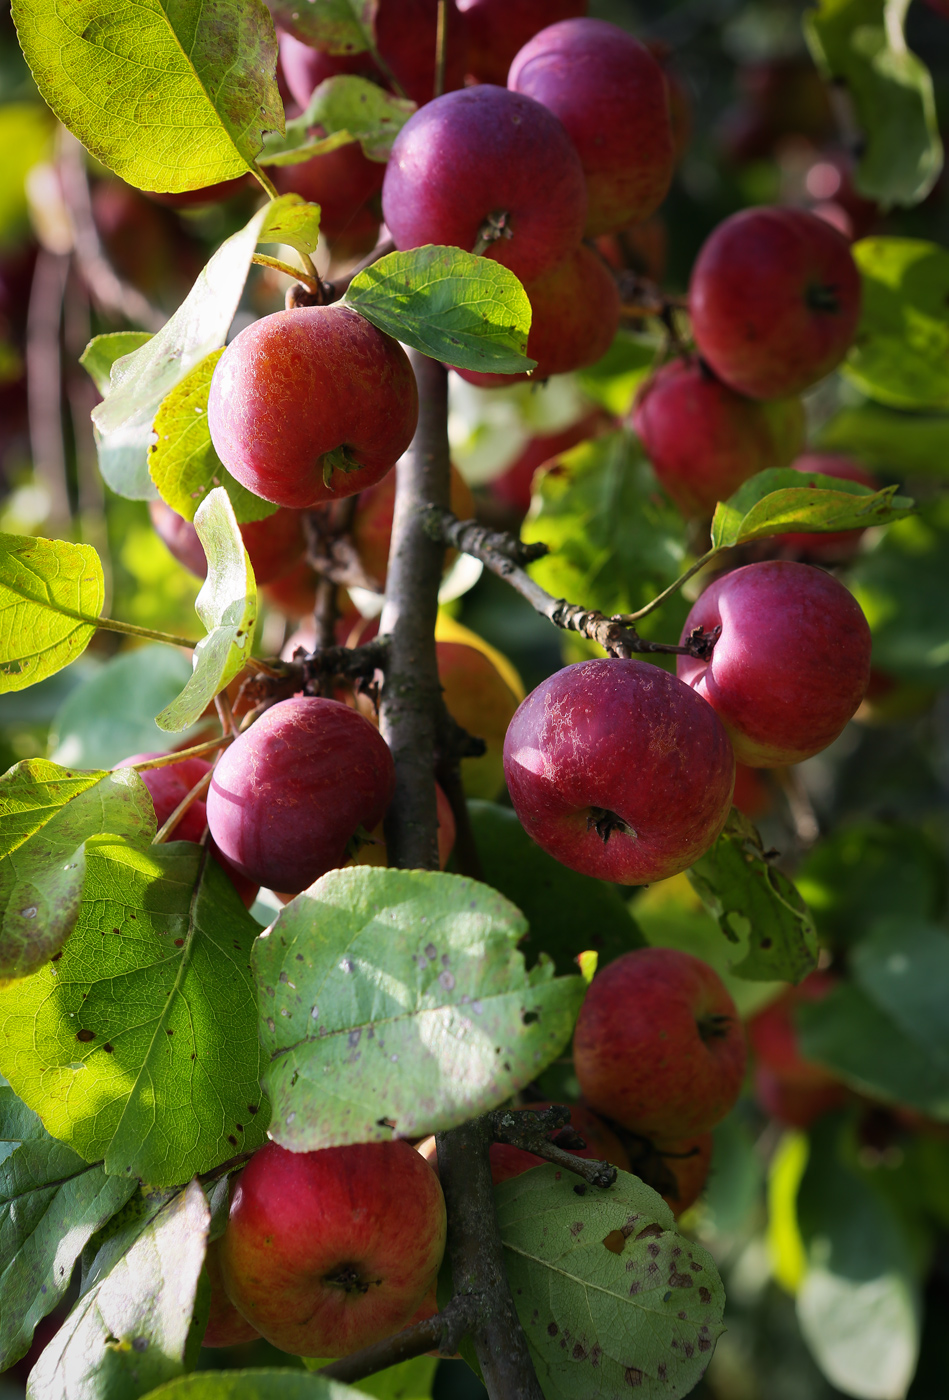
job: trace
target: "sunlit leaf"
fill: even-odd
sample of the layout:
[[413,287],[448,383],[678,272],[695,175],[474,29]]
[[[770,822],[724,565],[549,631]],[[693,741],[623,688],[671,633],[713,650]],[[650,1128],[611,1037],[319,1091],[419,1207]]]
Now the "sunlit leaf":
[[0,692],[21,690],[59,671],[80,656],[94,634],[104,599],[104,582],[101,562],[93,547],[29,536],[0,535]]
[[726,501],[717,506],[712,524],[712,543],[715,548],[732,547],[758,539],[793,531],[824,532],[863,528],[905,518],[914,509],[910,498],[898,496],[896,485],[874,491],[859,483],[818,474],[804,476],[793,468],[771,468],[750,478]]
[[416,103],[392,95],[374,83],[354,75],[343,74],[326,79],[316,87],[304,112],[288,122],[284,137],[274,134],[266,139],[259,163],[266,165],[286,165],[300,162],[358,140],[365,156],[378,161],[387,161],[396,136],[416,109]]

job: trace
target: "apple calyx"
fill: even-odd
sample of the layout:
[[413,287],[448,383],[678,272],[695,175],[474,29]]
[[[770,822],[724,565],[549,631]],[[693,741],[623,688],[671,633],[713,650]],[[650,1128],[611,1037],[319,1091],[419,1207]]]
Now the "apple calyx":
[[509,239],[513,238],[513,231],[508,221],[510,217],[509,210],[494,210],[489,213],[479,229],[477,240],[472,250],[474,255],[481,255],[495,242],[502,238]]
[[717,1039],[725,1039],[728,1035],[732,1020],[731,1016],[724,1014],[714,1014],[697,1020],[699,1036],[705,1044]]
[[332,478],[333,471],[337,469],[347,474],[359,469],[362,465],[356,458],[352,448],[344,444],[323,455],[322,464],[322,473],[324,485],[329,489],[333,489]]
[[605,845],[614,831],[619,831],[637,840],[639,834],[616,813],[607,809],[599,807],[591,807],[587,819],[587,830],[595,830]]
[[805,302],[810,311],[837,314],[841,311],[841,303],[839,289],[836,284],[813,284],[808,286],[805,295]]
[[356,1264],[347,1263],[341,1265],[336,1272],[324,1276],[323,1281],[327,1286],[339,1288],[346,1294],[358,1293],[364,1296],[373,1285],[378,1286],[382,1283],[381,1279],[365,1279]]

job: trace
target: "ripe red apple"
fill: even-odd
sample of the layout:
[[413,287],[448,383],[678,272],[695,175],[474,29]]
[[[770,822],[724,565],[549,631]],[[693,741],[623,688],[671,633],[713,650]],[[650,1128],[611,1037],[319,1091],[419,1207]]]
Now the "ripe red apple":
[[718,377],[738,392],[754,398],[771,399],[798,393],[831,372],[841,362],[854,338],[861,310],[861,282],[846,237],[809,211],[780,206],[745,209],[729,217],[712,232],[700,251],[690,280],[689,303],[694,338],[701,354]]
[[705,1186],[709,1173],[715,1141],[710,1131],[671,1142],[653,1144],[656,1155],[672,1178],[674,1183],[671,1188],[667,1185],[660,1193],[677,1218],[695,1203]]
[[[585,1140],[586,1146],[581,1149],[567,1148],[573,1155],[590,1160],[604,1160],[624,1171],[631,1171],[629,1155],[617,1135],[585,1105],[570,1103],[570,1125]],[[543,1163],[545,1159],[535,1154],[506,1143],[494,1143],[490,1147],[490,1158],[492,1181],[496,1185]],[[418,1143],[415,1148],[437,1172],[436,1138],[432,1135]],[[537,1111],[550,1107],[550,1102],[539,1102],[524,1106],[523,1111]],[[548,1136],[555,1141],[559,1129]]]
[[283,612],[290,618],[301,619],[312,613],[316,602],[316,593],[319,577],[304,558],[282,577],[263,587],[263,593],[267,603]]
[[709,662],[682,655],[677,658],[677,674],[713,707],[731,737],[737,760],[755,768],[797,763],[827,747],[839,735],[860,704],[869,680],[871,633],[859,604],[841,583],[819,568],[791,561],[764,561],[736,569],[713,582],[693,605],[683,629],[683,639],[696,627],[722,629]]
[[316,155],[305,162],[274,168],[273,181],[280,193],[296,193],[307,201],[320,205],[320,231],[331,244],[351,234],[355,226],[359,228],[370,249],[375,245],[380,219],[378,213],[371,214],[367,222],[360,217],[368,201],[381,190],[385,169],[384,162],[370,160],[363,153],[359,141],[352,141],[325,154]]
[[472,252],[490,220],[503,222],[504,234],[488,244],[483,254],[505,264],[525,283],[544,275],[580,243],[586,216],[585,182],[579,158],[563,126],[548,109],[531,98],[492,85],[482,85],[447,94],[418,110],[396,137],[384,179],[382,202],[384,220],[399,250],[430,244],[454,245]]
[[458,0],[458,8],[465,14],[468,32],[468,70],[480,83],[506,84],[509,68],[518,51],[536,34],[547,26],[562,20],[583,16],[587,9],[587,0]]
[[616,426],[616,420],[600,408],[593,408],[567,427],[552,433],[538,434],[532,437],[514,462],[498,477],[489,483],[488,488],[492,496],[522,515],[526,514],[530,506],[534,476],[543,465],[582,442],[608,431]]
[[758,1060],[785,1083],[802,1087],[823,1087],[835,1080],[833,1075],[822,1066],[803,1057],[800,1052],[798,1034],[794,1020],[794,1010],[799,1005],[823,1000],[839,983],[839,977],[821,969],[812,973],[799,985],[788,989],[774,1001],[750,1018],[747,1024],[749,1042]]
[[744,1035],[735,1005],[717,973],[700,959],[675,949],[652,947],[626,953],[597,972],[586,994],[574,1033],[574,1066],[584,1097],[595,1110],[641,1136],[668,1143],[707,1132],[728,1113],[738,1097],[744,1073],[746,1055]]
[[754,1073],[754,1089],[756,1100],[763,1111],[786,1126],[805,1130],[820,1117],[845,1105],[850,1096],[844,1085],[830,1078],[823,1084],[803,1084],[787,1081],[763,1063],[757,1063]]
[[[352,525],[352,538],[366,572],[377,582],[381,591],[385,585],[395,503],[396,473],[389,473],[376,485],[360,493]],[[453,464],[450,469],[450,507],[459,519],[470,519],[474,513],[474,500],[469,487]],[[452,560],[456,557],[453,551],[447,551]]]
[[381,79],[380,71],[367,50],[352,54],[332,54],[303,42],[288,31],[278,28],[279,56],[279,67],[291,97],[303,111],[306,107],[315,88],[328,78],[340,75],[353,75],[376,81]]
[[210,1284],[210,1309],[208,1321],[201,1346],[213,1348],[237,1346],[259,1339],[260,1335],[257,1329],[240,1314],[226,1293],[220,1262],[221,1239],[210,1241],[207,1248],[204,1267]]
[[774,804],[773,792],[761,777],[761,770],[749,767],[739,761],[736,765],[735,786],[733,796],[733,804],[739,811],[752,820],[757,820],[771,810]]
[[543,849],[573,870],[624,884],[646,884],[684,870],[716,841],[728,815],[734,779],[734,758],[725,731],[676,678],[657,667],[636,660],[600,659],[567,666],[537,687],[520,706],[509,727],[504,747],[504,770],[512,803],[525,830]]
[[229,345],[215,368],[209,393],[208,418],[212,441],[224,465],[239,482],[265,499],[297,510],[357,493],[381,479],[409,445],[417,424],[418,398],[414,374],[402,347],[350,308],[337,304],[293,309],[263,317],[244,329]]
[[[284,508],[261,520],[243,524],[239,527],[258,585],[266,584],[286,574],[300,563],[305,549],[301,512]],[[175,559],[197,577],[207,578],[207,559],[194,525],[179,515],[162,500],[149,502],[149,512],[154,528]]]
[[617,270],[628,270],[660,283],[665,275],[668,251],[668,229],[665,221],[661,215],[657,214],[639,224],[628,225],[610,234],[601,235],[595,239],[596,249],[609,266]]
[[594,363],[609,349],[619,325],[621,301],[615,280],[601,259],[589,248],[580,245],[551,270],[525,286],[532,307],[532,319],[526,353],[538,362],[534,371],[510,375],[460,369],[456,372],[468,382],[484,388],[501,387],[517,381],[542,381],[552,375],[570,372]]
[[272,706],[224,752],[215,769],[207,799],[207,818],[212,836],[225,856],[244,874],[269,888],[298,893],[327,871],[344,864],[347,845],[360,826],[369,831],[382,821],[394,792],[395,774],[391,753],[375,727],[350,707],[330,699],[295,697]]
[[663,366],[642,386],[632,412],[632,424],[663,488],[685,515],[707,517],[749,477],[767,468],[788,466],[805,441],[805,419],[803,406],[797,397],[761,403],[734,392],[714,376],[702,362],[677,360]]
[[[775,538],[775,544],[786,550],[802,554],[815,561],[838,563],[852,558],[859,549],[864,529],[820,533],[810,532],[789,533]],[[880,483],[866,468],[851,458],[840,454],[808,451],[795,459],[793,467],[807,476],[818,474],[856,482],[878,491]]]
[[579,153],[587,183],[588,209],[585,234],[593,237],[648,218],[665,198],[673,173],[675,156],[666,79],[659,63],[645,46],[627,32],[601,19],[573,18],[550,25],[528,42],[515,57],[509,73],[508,86],[541,102],[559,117]]
[[237,1309],[273,1346],[296,1355],[327,1357],[344,1356],[404,1328],[432,1288],[444,1253],[446,1221],[444,1200],[436,1174],[407,1142],[393,1141],[293,1153],[271,1142],[259,1150],[235,1180],[228,1224],[221,1241],[221,1268],[227,1292]]

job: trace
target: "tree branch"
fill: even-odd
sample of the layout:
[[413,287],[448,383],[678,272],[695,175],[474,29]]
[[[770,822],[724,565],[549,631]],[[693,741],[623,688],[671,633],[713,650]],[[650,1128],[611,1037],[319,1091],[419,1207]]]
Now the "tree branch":
[[392,1336],[319,1369],[318,1376],[351,1385],[379,1371],[434,1350],[447,1355],[455,1354],[462,1336],[475,1324],[479,1303],[474,1296],[457,1296],[440,1312]]
[[[488,1115],[496,1142],[506,1143],[541,1157],[581,1177],[591,1185],[607,1188],[616,1182],[617,1168],[604,1160],[577,1157],[568,1147],[585,1147],[585,1142],[569,1124],[570,1110],[564,1105],[554,1105],[550,1108],[541,1110],[496,1110]],[[557,1129],[561,1130],[553,1141],[549,1135]]]

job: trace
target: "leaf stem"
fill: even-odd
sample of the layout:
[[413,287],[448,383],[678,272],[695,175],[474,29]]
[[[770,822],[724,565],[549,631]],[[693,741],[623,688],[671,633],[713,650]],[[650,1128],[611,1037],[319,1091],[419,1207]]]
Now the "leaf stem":
[[304,259],[309,265],[309,270],[303,272],[285,261],[260,253],[253,253],[251,261],[255,264],[272,268],[306,284],[310,290],[316,292],[320,285],[320,280],[309,258]]
[[197,639],[189,639],[105,617],[91,618],[67,609],[56,609],[65,615],[75,617],[79,620],[102,629],[161,642],[193,650],[198,644]]
[[212,767],[198,780],[168,817],[153,839],[152,844],[161,844],[167,841],[177,825],[191,806],[201,795],[204,790],[209,786],[213,772]]
[[615,615],[615,620],[627,624],[632,624],[653,612],[669,597],[678,590],[692,577],[716,557],[722,550],[718,547],[713,547],[692,564],[689,568],[664,590],[648,603],[635,612]]
[[251,162],[251,172],[261,185],[267,194],[271,201],[275,200],[280,197],[278,191],[264,171],[257,162]]
[[198,757],[226,746],[232,741],[233,736],[225,734],[216,738],[188,748],[161,755],[157,757],[127,766],[138,772],[146,771],[174,764],[194,757]]

